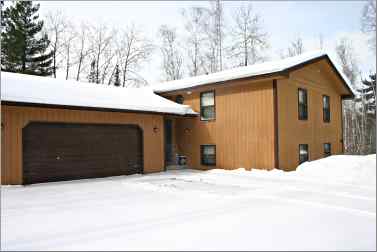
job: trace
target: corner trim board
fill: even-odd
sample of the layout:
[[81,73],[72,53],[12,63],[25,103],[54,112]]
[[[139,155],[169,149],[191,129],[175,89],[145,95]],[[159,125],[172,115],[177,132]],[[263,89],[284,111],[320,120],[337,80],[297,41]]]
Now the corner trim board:
[[279,166],[279,137],[278,118],[278,102],[277,85],[277,81],[275,78],[273,81],[273,102],[274,122],[274,144],[275,164],[275,168],[280,169]]

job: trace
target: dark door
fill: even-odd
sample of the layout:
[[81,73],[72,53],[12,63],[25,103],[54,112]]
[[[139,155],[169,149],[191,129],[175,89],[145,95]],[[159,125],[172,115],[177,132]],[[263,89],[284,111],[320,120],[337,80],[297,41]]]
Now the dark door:
[[134,125],[113,125],[91,124],[46,123],[34,122],[26,126],[23,130],[23,183],[28,184],[44,182],[69,180],[134,174],[143,172],[142,139],[142,133],[139,127]]
[[164,122],[165,141],[165,166],[174,164],[173,149],[172,129],[172,120],[170,119],[165,119]]

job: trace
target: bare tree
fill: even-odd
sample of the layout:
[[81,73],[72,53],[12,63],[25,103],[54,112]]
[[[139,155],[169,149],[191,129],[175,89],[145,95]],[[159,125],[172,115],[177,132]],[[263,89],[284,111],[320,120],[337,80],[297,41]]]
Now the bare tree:
[[288,49],[288,55],[291,57],[302,54],[304,51],[303,43],[301,38],[299,36],[298,38],[291,42],[291,46]]
[[355,85],[356,79],[360,71],[359,70],[357,62],[354,53],[354,49],[350,40],[346,38],[341,38],[338,42],[336,46],[336,52],[339,59],[341,63],[342,69],[344,73],[351,82],[354,86]]
[[63,40],[62,44],[63,46],[64,53],[63,57],[65,62],[65,70],[66,74],[65,78],[67,79],[69,78],[69,74],[70,68],[73,64],[71,60],[71,51],[74,43],[77,38],[77,34],[74,27],[72,23],[68,21],[64,21],[66,22],[64,31],[62,36]]
[[164,25],[159,28],[159,33],[162,43],[161,50],[163,58],[163,68],[166,80],[176,80],[182,78],[183,72],[182,74],[182,69],[183,59],[179,50],[178,49],[178,44],[177,39],[176,30],[165,25]]
[[206,28],[206,32],[208,35],[209,50],[207,52],[207,58],[209,65],[209,72],[215,72],[223,70],[223,53],[224,31],[224,21],[223,6],[220,0],[216,0],[214,1],[210,1],[209,18],[209,22]]
[[233,43],[230,49],[231,57],[238,59],[242,59],[242,61],[239,65],[246,66],[250,64],[254,64],[259,61],[263,61],[265,57],[262,55],[262,51],[268,47],[267,33],[263,31],[259,16],[253,13],[252,5],[248,4],[240,7],[234,14],[234,25],[231,32],[232,36],[232,41]]
[[61,54],[62,54],[63,42],[63,38],[62,37],[64,32],[66,28],[66,18],[61,11],[58,11],[54,12],[49,12],[46,16],[45,21],[46,19],[46,29],[48,36],[50,40],[50,45],[52,49],[53,55],[53,77],[56,78],[56,71],[59,67],[60,63],[58,59]]
[[320,34],[319,35],[319,46],[320,50],[323,50],[324,48],[324,38],[322,33]]
[[102,83],[106,77],[107,71],[103,71],[110,63],[109,56],[112,60],[113,55],[109,51],[114,37],[115,31],[114,29],[110,29],[104,24],[102,23],[92,27],[91,38],[91,53],[95,63],[95,82],[98,84]]
[[371,34],[370,44],[371,46],[374,50],[376,53],[376,4],[375,0],[368,0],[368,1],[365,5],[362,11],[361,23],[362,25],[362,31],[368,34]]
[[76,79],[78,82],[80,79],[80,74],[86,69],[84,69],[85,64],[84,64],[87,57],[91,52],[91,48],[89,46],[88,35],[89,37],[89,26],[83,22],[80,25],[79,29],[77,32],[77,43],[74,44],[74,50],[75,58],[77,66]]
[[[344,117],[344,144],[346,153],[354,154],[358,154],[362,153],[365,142],[365,124],[365,120],[362,110],[360,114],[359,105],[354,100],[344,101],[343,111]],[[342,71],[350,81],[352,86],[356,89],[356,84],[357,78],[359,74],[359,70],[354,51],[351,41],[346,38],[342,38],[336,45],[336,52],[342,68]]]
[[286,53],[285,54],[283,49],[280,53],[280,57],[282,58],[293,57],[302,54],[304,51],[304,47],[303,42],[301,38],[302,37],[297,37],[297,38],[292,41],[291,41]]
[[145,83],[145,81],[138,73],[142,63],[146,61],[150,56],[154,49],[154,47],[150,41],[139,31],[136,28],[134,24],[122,32],[119,33],[117,44],[117,54],[118,58],[117,62],[120,66],[121,78],[121,82],[123,87],[134,85],[140,85],[140,83]]
[[189,75],[192,76],[196,76],[201,73],[206,72],[205,67],[205,54],[203,53],[206,49],[205,46],[207,38],[207,35],[204,28],[208,25],[208,10],[204,8],[200,7],[192,7],[182,11],[182,14],[185,19],[185,29],[187,33],[186,41],[185,46],[186,44],[187,55],[189,59],[188,65]]

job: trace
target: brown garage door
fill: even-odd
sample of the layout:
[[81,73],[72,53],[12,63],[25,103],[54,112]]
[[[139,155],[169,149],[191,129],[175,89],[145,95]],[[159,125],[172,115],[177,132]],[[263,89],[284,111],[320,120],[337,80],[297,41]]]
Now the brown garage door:
[[23,183],[28,184],[44,182],[69,180],[134,174],[143,172],[142,140],[142,133],[139,127],[135,125],[70,124],[66,123],[46,123],[34,122],[27,125],[23,130]]

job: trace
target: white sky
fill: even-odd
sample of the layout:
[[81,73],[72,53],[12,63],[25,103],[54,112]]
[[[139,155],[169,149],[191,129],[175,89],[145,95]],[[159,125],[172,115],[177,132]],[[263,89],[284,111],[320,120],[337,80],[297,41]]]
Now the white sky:
[[[323,35],[325,48],[330,54],[334,54],[334,48],[337,40],[344,36],[353,40],[353,45],[356,50],[357,58],[363,73],[367,74],[375,69],[375,55],[368,47],[367,43],[368,37],[360,31],[361,11],[366,1],[307,1],[303,2],[295,1],[252,1],[254,9],[262,18],[265,30],[269,34],[270,48],[267,53],[270,59],[279,58],[279,51],[287,48],[290,41],[298,36],[302,37],[305,51],[319,49],[319,34]],[[156,41],[156,36],[159,26],[163,24],[177,27],[178,35],[184,33],[183,20],[181,13],[182,8],[193,6],[209,6],[208,1],[199,1],[193,2],[185,1],[78,1],[48,1],[40,2],[41,6],[40,10],[42,18],[49,11],[61,10],[74,21],[104,22],[115,27],[127,26],[132,23],[137,24],[148,37]],[[161,56],[157,49],[150,62],[144,65],[141,73],[150,83],[159,82],[161,78],[160,60]],[[224,1],[225,21],[226,25],[230,25],[233,10],[246,2],[233,1]]]

